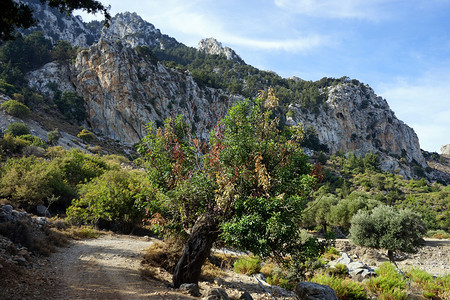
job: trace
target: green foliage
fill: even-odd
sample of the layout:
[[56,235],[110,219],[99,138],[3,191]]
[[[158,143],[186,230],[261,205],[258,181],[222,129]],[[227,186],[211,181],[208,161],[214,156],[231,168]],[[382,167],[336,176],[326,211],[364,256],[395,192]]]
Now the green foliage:
[[450,275],[447,275],[439,277],[434,277],[428,273],[422,270],[418,269],[412,269],[406,272],[406,274],[411,280],[419,285],[422,290],[422,294],[425,298],[430,299],[447,299],[450,295]]
[[12,135],[13,136],[21,136],[30,134],[30,130],[28,126],[26,124],[19,122],[13,122],[15,123],[10,123],[5,131],[5,133],[8,133]]
[[261,264],[262,262],[260,258],[255,256],[243,256],[236,261],[233,266],[235,271],[235,272],[243,274],[251,275],[259,273],[261,269]]
[[58,41],[53,50],[51,54],[52,59],[62,63],[67,63],[76,58],[77,49],[73,47],[70,43],[66,41],[62,40]]
[[363,284],[359,283],[347,278],[333,276],[319,275],[315,275],[310,281],[316,283],[330,286],[336,293],[338,299],[343,300],[358,300],[371,299],[365,289]]
[[23,149],[31,144],[30,143],[30,142],[20,137],[17,137],[12,135],[8,133],[6,133],[3,138],[4,139],[0,139],[0,154],[6,154],[10,156],[15,154],[19,154],[22,153]]
[[150,181],[157,191],[154,195],[166,224],[178,230],[191,227],[200,216],[205,217],[212,223],[218,224],[222,230],[221,238],[227,243],[252,252],[259,256],[273,256],[286,263],[285,256],[292,255],[292,264],[303,268],[305,262],[326,249],[313,236],[302,239],[299,224],[301,217],[301,211],[315,186],[316,178],[310,174],[312,168],[302,150],[300,143],[304,134],[301,127],[282,128],[273,113],[279,103],[271,89],[253,100],[247,100],[239,102],[229,110],[228,115],[216,126],[209,139],[209,145],[191,137],[189,129],[181,117],[167,119],[163,128],[156,129],[153,123],[149,125],[148,135],[144,138],[138,149],[145,158],[145,164]]
[[332,222],[331,213],[331,209],[339,203],[339,198],[331,194],[329,194],[318,198],[314,201],[308,203],[304,213],[304,225],[309,226],[316,226],[314,225],[322,226],[323,233],[327,233],[328,229],[327,228]]
[[387,300],[392,299],[407,299],[407,295],[406,291],[407,285],[407,281],[404,276],[400,275],[396,267],[392,264],[388,262],[384,262],[376,272],[377,276],[370,278],[366,281],[366,287],[373,293],[377,296],[377,299],[383,299]]
[[93,133],[86,129],[84,129],[79,133],[78,133],[77,137],[88,143],[89,143],[93,141],[95,137]]
[[78,184],[86,182],[101,175],[109,168],[107,164],[99,158],[85,154],[78,150],[63,151],[51,160],[41,158],[37,158],[33,156],[16,158],[10,158],[0,167],[0,196],[7,198],[18,206],[25,208],[34,207],[39,204],[48,204],[48,199],[55,197],[59,197],[55,204],[55,208],[64,209],[70,204],[70,200],[77,196],[77,188]]
[[1,104],[1,107],[5,109],[7,113],[15,117],[23,118],[27,118],[30,114],[30,110],[27,106],[20,102],[16,100],[8,100]]
[[61,92],[55,84],[50,84],[49,86],[54,92],[54,98],[53,100],[57,106],[59,111],[64,114],[64,115],[68,120],[73,121],[79,122],[83,121],[86,117],[86,111],[84,105],[84,101],[83,97],[79,96],[75,93],[71,91],[67,91]]
[[67,211],[68,221],[80,224],[86,224],[99,225],[99,222],[111,222],[114,228],[120,230],[129,231],[137,224],[141,222],[145,213],[144,208],[146,204],[147,195],[151,192],[147,180],[145,173],[138,171],[110,170],[86,184],[80,190],[81,195],[80,199],[74,201]]
[[47,144],[52,146],[57,144],[59,139],[61,136],[58,129],[54,129],[56,130],[49,131],[47,134]]
[[27,135],[22,135],[19,137],[25,140],[30,142],[29,146],[45,147],[45,143],[43,140],[36,136],[34,136],[30,134],[25,134]]
[[64,181],[63,175],[58,166],[47,161],[42,158],[31,157],[23,157],[16,159],[8,159],[2,167],[0,186],[0,195],[11,200],[12,202],[21,207],[33,207],[39,204],[44,204],[45,200],[52,195],[62,195],[66,198],[74,196],[70,189]]
[[[378,249],[386,249],[392,252],[397,251],[412,253],[423,244],[423,236],[426,231],[425,227],[419,215],[413,211],[407,210],[402,210],[396,211],[394,208],[386,206],[379,206],[370,211],[360,211],[351,219],[350,238],[355,244]],[[394,258],[390,255],[391,260]]]

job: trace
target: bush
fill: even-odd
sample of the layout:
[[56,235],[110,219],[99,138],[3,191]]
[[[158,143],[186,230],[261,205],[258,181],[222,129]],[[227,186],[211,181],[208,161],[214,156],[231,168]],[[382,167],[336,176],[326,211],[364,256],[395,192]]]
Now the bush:
[[146,198],[150,191],[145,173],[138,171],[110,170],[99,177],[82,186],[80,191],[81,195],[80,199],[74,201],[67,211],[67,215],[70,222],[78,224],[90,224],[102,227],[108,227],[122,231],[131,231],[136,225],[140,223],[145,215]]
[[84,129],[76,136],[79,138],[88,143],[92,142],[93,141],[95,137],[93,133],[88,130]]
[[377,276],[371,278],[366,281],[366,285],[369,290],[373,293],[377,295],[377,299],[407,299],[406,287],[407,289],[407,281],[404,276],[400,275],[396,267],[392,264],[388,262],[384,262],[376,272]]
[[425,298],[434,299],[450,299],[450,275],[446,275],[441,277],[434,278],[433,276],[426,272],[422,270],[418,269],[411,269],[406,273],[409,278],[414,282],[418,284],[422,289],[422,294]]
[[251,256],[245,256],[236,261],[233,266],[235,271],[235,272],[250,275],[252,275],[260,272],[261,268],[261,260],[259,257]]
[[58,130],[58,128],[47,133],[47,144],[50,145],[55,145],[59,142],[58,141],[61,136],[61,135]]
[[4,152],[11,155],[12,154],[18,154],[22,153],[23,149],[30,145],[30,142],[22,138],[11,135],[13,134],[7,133],[1,141],[0,139],[0,146],[1,152]]
[[5,131],[5,133],[8,133],[14,136],[19,136],[26,135],[31,133],[29,128],[26,124],[19,122],[13,122],[15,123],[10,123]]
[[21,118],[25,118],[29,117],[30,113],[30,109],[27,106],[20,102],[16,100],[9,100],[1,104],[1,107],[5,109],[7,113],[15,117]]
[[36,136],[34,136],[30,134],[25,134],[27,135],[22,135],[19,137],[30,142],[29,146],[45,147],[45,142],[40,138]]
[[336,293],[338,299],[342,300],[353,299],[351,300],[364,299],[371,299],[361,283],[353,281],[350,279],[331,276],[319,275],[315,275],[310,281],[316,283],[330,286]]

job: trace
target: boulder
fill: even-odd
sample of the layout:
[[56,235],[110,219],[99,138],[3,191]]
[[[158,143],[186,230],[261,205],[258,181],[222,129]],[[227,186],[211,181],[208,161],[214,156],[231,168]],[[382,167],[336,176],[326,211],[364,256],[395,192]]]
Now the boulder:
[[298,299],[307,300],[338,300],[337,296],[335,292],[332,288],[328,286],[310,282],[301,282],[296,285],[295,293]]
[[37,205],[36,210],[38,215],[40,216],[49,217],[51,216],[46,206],[42,205]]
[[181,291],[195,297],[199,297],[200,295],[200,293],[198,285],[194,283],[183,283],[185,284],[181,284],[179,288],[180,290]]
[[248,293],[247,291],[243,293],[239,299],[242,300],[253,300],[253,299],[249,292]]
[[229,298],[225,290],[221,288],[212,288],[207,291],[205,297],[202,299],[207,300],[229,300]]

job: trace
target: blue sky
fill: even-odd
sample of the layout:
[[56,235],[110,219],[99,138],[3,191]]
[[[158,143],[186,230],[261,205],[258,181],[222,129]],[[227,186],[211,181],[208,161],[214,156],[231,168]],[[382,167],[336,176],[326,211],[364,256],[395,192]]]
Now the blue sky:
[[[163,0],[138,1],[100,0],[104,5],[111,5],[111,14],[127,11],[136,12],[144,19],[184,44],[195,47],[200,39],[213,37],[234,50],[249,64],[264,70],[272,70],[284,77],[296,76],[308,80],[317,80],[323,77],[337,77],[348,76],[370,85],[378,95],[386,99],[398,118],[413,128],[418,134],[422,150],[440,152],[440,146],[450,142],[450,0],[261,0],[257,1],[233,0]],[[91,15],[82,14],[84,20],[93,19]]]

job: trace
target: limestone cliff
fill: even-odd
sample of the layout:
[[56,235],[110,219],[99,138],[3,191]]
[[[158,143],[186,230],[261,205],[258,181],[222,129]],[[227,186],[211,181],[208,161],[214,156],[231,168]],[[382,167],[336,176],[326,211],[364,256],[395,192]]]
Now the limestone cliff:
[[327,93],[327,99],[324,107],[315,112],[305,111],[295,104],[290,104],[289,109],[292,113],[287,118],[287,123],[293,125],[301,123],[306,127],[311,125],[316,129],[320,142],[327,145],[332,153],[339,151],[350,152],[360,155],[373,151],[381,156],[383,169],[400,173],[406,177],[412,177],[412,171],[399,163],[398,158],[403,157],[409,162],[415,162],[421,166],[426,168],[426,163],[421,151],[418,138],[413,129],[397,119],[394,113],[389,107],[386,100],[376,95],[370,87],[361,84],[357,85],[350,82],[330,87],[323,93]]
[[83,95],[88,113],[88,123],[93,130],[106,136],[129,144],[136,143],[145,135],[146,123],[152,120],[160,124],[167,117],[179,114],[183,114],[192,126],[193,131],[206,138],[210,130],[216,123],[219,118],[225,114],[233,98],[209,87],[201,90],[189,74],[167,68],[162,65],[140,57],[132,48],[102,38],[88,49],[79,53],[75,63],[74,71],[77,75],[75,81],[77,92]]

